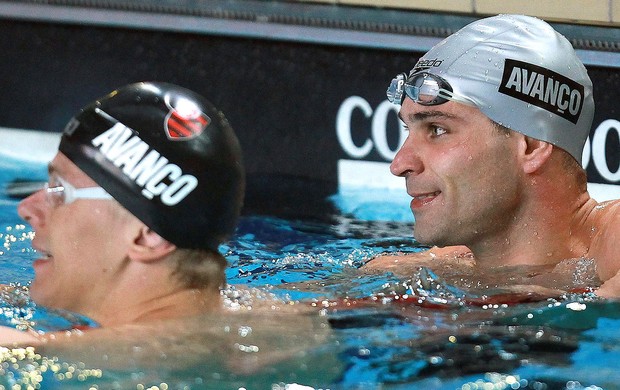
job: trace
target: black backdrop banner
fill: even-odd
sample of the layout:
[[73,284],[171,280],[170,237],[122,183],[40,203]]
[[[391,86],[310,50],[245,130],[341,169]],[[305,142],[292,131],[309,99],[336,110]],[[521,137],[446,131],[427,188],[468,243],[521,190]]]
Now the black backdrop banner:
[[[401,135],[395,111],[386,105],[385,91],[388,83],[396,73],[409,70],[422,52],[319,44],[217,35],[15,20],[0,20],[0,49],[3,53],[0,64],[3,86],[0,96],[0,127],[54,131],[61,131],[68,119],[85,104],[119,86],[138,81],[154,80],[175,83],[202,94],[224,112],[239,136],[244,151],[249,193],[247,205],[263,209],[287,207],[299,214],[314,212],[312,202],[305,202],[303,206],[294,200],[301,193],[321,204],[325,197],[338,191],[338,184],[343,182],[338,170],[339,160],[389,163],[390,155],[397,150]],[[588,70],[595,87],[594,97],[597,106],[591,135],[584,157],[590,182],[620,186],[620,115],[617,103],[620,99],[620,71],[617,67],[589,66]]]

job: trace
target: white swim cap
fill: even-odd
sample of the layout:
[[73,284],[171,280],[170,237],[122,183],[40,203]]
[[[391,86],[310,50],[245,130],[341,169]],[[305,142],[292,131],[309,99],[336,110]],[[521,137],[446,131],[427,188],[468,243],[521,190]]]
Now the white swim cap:
[[475,105],[492,120],[508,128],[534,138],[548,142],[565,150],[580,162],[584,145],[591,128],[594,112],[594,103],[592,93],[592,83],[583,64],[577,56],[570,42],[545,22],[537,18],[520,15],[499,15],[471,23],[438,44],[422,57],[411,71],[408,77],[421,72],[440,77],[448,83],[454,95],[464,97]]

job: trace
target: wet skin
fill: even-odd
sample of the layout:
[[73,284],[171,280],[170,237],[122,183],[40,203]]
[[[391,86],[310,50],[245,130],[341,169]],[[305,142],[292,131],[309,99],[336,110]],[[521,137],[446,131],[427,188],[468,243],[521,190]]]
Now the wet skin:
[[617,274],[620,269],[620,247],[616,244],[620,238],[620,202],[613,201],[600,204],[589,197],[584,185],[570,179],[574,173],[567,170],[562,161],[564,152],[545,142],[536,140],[511,131],[504,132],[494,128],[493,123],[476,108],[452,102],[434,106],[423,106],[405,98],[399,115],[409,130],[409,136],[391,164],[391,173],[405,178],[407,191],[412,197],[411,208],[415,218],[414,235],[420,243],[437,246],[430,251],[401,256],[382,256],[368,263],[363,269],[369,271],[390,270],[397,273],[411,272],[428,261],[449,262],[456,267],[473,267],[476,273],[508,266],[540,266],[552,272],[562,261],[572,259],[590,259],[595,261],[593,287],[599,287],[595,280],[610,281],[599,290],[601,296],[620,296],[620,278]]
[[415,219],[414,235],[419,242],[442,246],[489,239],[494,235],[505,235],[519,216],[517,206],[521,192],[516,179],[520,174],[514,157],[517,146],[515,140],[498,131],[490,120],[475,108],[452,102],[436,106],[422,106],[406,98],[399,114],[408,129],[408,137],[391,164],[391,173],[405,178],[408,195],[412,196],[411,206]]
[[[32,245],[42,256],[33,263],[35,275],[30,291],[32,298],[37,304],[85,313],[94,305],[98,305],[115,281],[118,271],[124,267],[126,250],[131,236],[129,232],[139,222],[114,201],[104,200],[79,199],[70,204],[53,206],[46,199],[45,191],[41,190],[22,201],[18,207],[18,214],[33,227],[35,234]],[[97,186],[97,184],[80,170],[63,155],[59,153],[49,165],[50,173],[57,174],[77,188]]]

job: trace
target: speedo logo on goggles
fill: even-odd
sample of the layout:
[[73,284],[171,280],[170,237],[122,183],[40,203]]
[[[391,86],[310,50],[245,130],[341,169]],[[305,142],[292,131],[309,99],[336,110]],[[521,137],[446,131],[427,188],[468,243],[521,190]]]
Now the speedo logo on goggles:
[[388,100],[393,104],[401,105],[405,96],[422,105],[429,106],[442,104],[450,100],[473,106],[475,104],[464,96],[460,96],[454,93],[452,88],[448,82],[442,78],[433,74],[425,72],[417,72],[408,77],[404,72],[393,78],[386,92]]
[[169,163],[167,159],[136,135],[135,131],[119,122],[102,110],[97,108],[95,112],[115,124],[110,128],[90,141],[92,145],[98,148],[103,155],[117,167],[122,168],[122,172],[142,188],[142,195],[150,200],[158,196],[164,205],[173,206],[180,202],[197,187],[198,181],[195,176],[184,174],[180,167],[175,164]]
[[582,109],[584,98],[584,86],[562,75],[548,69],[529,63],[510,59],[506,59],[501,83],[499,87],[499,92],[539,107],[566,119],[575,124],[577,123]]

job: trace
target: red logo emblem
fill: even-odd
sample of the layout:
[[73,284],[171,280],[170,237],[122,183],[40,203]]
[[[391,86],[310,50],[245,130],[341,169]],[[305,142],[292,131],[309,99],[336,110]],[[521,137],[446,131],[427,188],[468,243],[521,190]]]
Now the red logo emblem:
[[202,112],[195,102],[184,97],[167,95],[164,100],[167,106],[170,110],[166,117],[164,127],[167,137],[171,140],[188,140],[200,135],[211,122],[210,118]]

